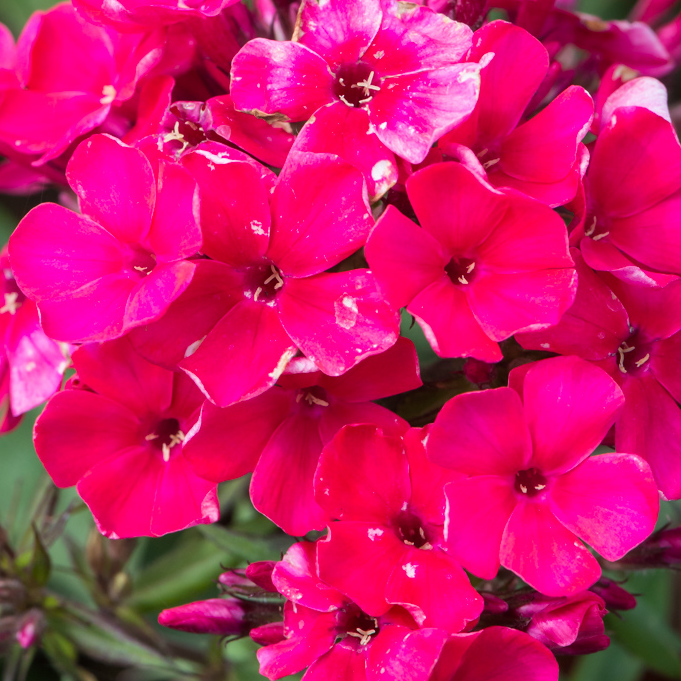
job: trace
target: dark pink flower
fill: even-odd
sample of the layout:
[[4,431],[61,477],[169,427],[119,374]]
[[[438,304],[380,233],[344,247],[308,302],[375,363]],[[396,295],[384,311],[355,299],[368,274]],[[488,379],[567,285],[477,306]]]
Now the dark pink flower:
[[351,599],[372,617],[384,616],[394,604],[404,607],[421,627],[435,627],[457,632],[479,616],[483,607],[483,600],[473,589],[458,562],[442,550],[445,515],[445,498],[441,491],[444,484],[461,476],[429,463],[425,456],[422,440],[428,438],[428,433],[413,428],[403,438],[385,435],[374,425],[356,425],[343,428],[323,450],[315,477],[315,499],[328,515],[338,521],[330,523],[328,536],[318,542],[318,562],[320,578]]
[[201,393],[187,377],[150,364],[135,352],[127,338],[106,343],[84,345],[73,353],[73,363],[77,372],[77,385],[52,397],[35,425],[34,442],[38,455],[57,486],[68,487],[75,485],[80,496],[90,508],[100,532],[111,538],[138,536],[158,536],[200,523],[215,522],[219,516],[215,484],[198,476],[183,451],[185,438],[196,423],[203,400]]
[[[6,386],[6,412],[4,405],[0,410],[0,433],[9,430],[17,424],[21,415],[41,404],[59,388],[64,371],[69,364],[64,354],[69,351],[47,337],[41,328],[35,303],[26,299],[16,284],[10,266],[6,250],[0,251],[0,385]],[[4,403],[5,395],[0,387],[0,404]]]
[[418,320],[434,350],[445,357],[470,356],[486,362],[496,362],[502,358],[498,342],[523,329],[536,329],[555,324],[572,302],[576,288],[576,275],[568,252],[566,227],[555,212],[542,204],[511,190],[504,192],[495,189],[458,163],[439,163],[416,172],[405,184],[421,229],[392,206],[388,206],[369,236],[365,251],[367,259],[387,300],[398,308],[404,306]]
[[[365,123],[353,122],[350,131],[365,127],[393,152],[414,163],[422,162],[434,141],[471,113],[477,97],[479,83],[478,64],[460,63],[471,44],[471,30],[465,25],[451,20],[424,7],[400,7],[396,1],[360,0],[350,7],[341,0],[331,0],[323,4],[306,0],[301,5],[293,42],[279,42],[262,39],[251,40],[235,57],[232,68],[231,95],[237,108],[255,113],[280,114],[293,121],[306,121],[323,105],[330,104],[335,113],[326,114],[346,119],[345,107],[357,109],[356,118],[363,117]],[[357,145],[364,145],[365,134],[355,140]]]
[[603,371],[576,357],[558,357],[524,366],[511,372],[510,387],[456,396],[445,405],[434,422],[427,444],[427,454],[436,463],[468,477],[448,483],[445,489],[448,504],[445,531],[447,551],[471,572],[485,579],[494,578],[500,564],[513,571],[534,588],[549,596],[568,596],[589,587],[600,577],[600,565],[578,538],[585,540],[608,560],[617,560],[639,543],[653,530],[658,512],[658,493],[648,464],[638,456],[627,454],[606,454],[590,457],[613,423],[625,398],[615,382]]
[[463,145],[473,150],[485,170],[491,184],[498,187],[512,187],[551,206],[565,205],[575,196],[588,162],[588,154],[581,141],[588,131],[593,117],[593,103],[588,93],[582,87],[572,86],[562,92],[547,106],[528,120],[526,112],[549,72],[549,56],[545,47],[524,29],[502,21],[494,21],[476,32],[469,59],[481,62],[481,82],[479,99],[471,116],[442,138],[438,144],[444,154],[456,156],[455,145]]
[[12,83],[4,83],[0,75],[0,139],[12,152],[39,156],[38,163],[43,163],[58,156],[77,139],[103,123],[113,108],[132,97],[138,80],[152,69],[162,56],[164,37],[161,33],[126,35],[92,25],[78,17],[70,3],[62,3],[47,11],[34,13],[26,25],[17,43],[17,57]]
[[159,318],[191,281],[195,265],[187,260],[201,248],[201,235],[198,220],[198,200],[196,184],[184,168],[158,158],[153,163],[141,152],[105,135],[97,135],[82,143],[74,153],[67,169],[69,183],[78,196],[82,215],[55,204],[41,204],[28,213],[10,238],[9,252],[18,285],[26,296],[38,303],[43,327],[50,337],[69,342],[112,339],[139,325]]
[[351,423],[377,423],[386,433],[400,435],[408,429],[407,423],[392,412],[370,401],[414,389],[420,385],[416,354],[411,341],[400,339],[393,347],[380,354],[366,359],[338,378],[323,375],[309,360],[300,357],[293,360],[276,385],[260,396],[222,410],[207,402],[202,410],[200,430],[185,448],[200,475],[218,483],[254,471],[250,488],[251,498],[256,508],[291,535],[302,536],[310,530],[322,530],[330,518],[314,498],[313,481],[323,446],[328,443],[340,428]]
[[246,608],[242,602],[237,599],[216,598],[191,603],[164,610],[158,615],[158,622],[163,626],[186,632],[215,634],[223,636],[243,635],[249,631],[245,623],[246,615]]
[[681,498],[681,411],[677,404],[681,397],[679,349],[681,345],[681,282],[674,282],[661,289],[628,284],[610,275],[599,276],[586,265],[578,252],[573,251],[579,277],[579,285],[575,302],[556,327],[516,337],[524,348],[576,355],[593,362],[607,371],[621,385],[626,401],[615,422],[615,441],[618,450],[638,454],[647,460],[651,467],[660,490],[669,499]]
[[[221,407],[261,394],[275,383],[298,348],[327,375],[340,375],[364,358],[381,352],[396,343],[399,315],[382,299],[370,271],[362,269],[331,273],[325,271],[362,247],[373,222],[362,177],[358,171],[333,155],[292,153],[271,192],[271,172],[248,163],[235,162],[204,149],[184,156],[182,164],[192,172],[200,185],[203,252],[216,261],[204,265],[207,277],[188,303],[181,301],[182,308],[189,307],[198,323],[180,334],[183,344],[193,332],[191,340],[172,354],[180,359],[180,368],[190,374],[209,398]],[[167,343],[174,333],[172,325],[185,326],[185,318],[171,309],[172,319],[160,323],[159,343]]]

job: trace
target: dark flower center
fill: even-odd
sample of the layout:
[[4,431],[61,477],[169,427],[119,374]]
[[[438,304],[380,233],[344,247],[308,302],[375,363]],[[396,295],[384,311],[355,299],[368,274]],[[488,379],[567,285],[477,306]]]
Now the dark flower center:
[[341,625],[345,631],[345,635],[351,637],[359,639],[359,644],[363,646],[367,645],[375,635],[376,636],[379,630],[378,620],[369,616],[361,610],[356,605],[352,604],[345,610],[345,616],[342,621]]
[[428,530],[420,518],[411,511],[407,510],[401,512],[396,519],[396,526],[397,534],[404,543],[419,549],[431,549],[432,545]]
[[184,441],[185,435],[182,431],[178,420],[174,418],[167,418],[159,421],[151,431],[144,438],[154,450],[160,451],[165,462],[169,461],[172,450]]
[[533,497],[541,493],[546,487],[548,482],[545,476],[536,468],[531,468],[517,473],[515,479],[515,491],[529,497]]
[[476,275],[476,262],[470,258],[458,257],[453,257],[445,267],[445,271],[454,285],[467,285],[472,282]]
[[284,286],[284,279],[279,269],[274,264],[268,263],[249,268],[245,280],[246,291],[255,302],[272,303]]
[[630,374],[634,375],[643,373],[649,370],[651,354],[651,343],[643,341],[636,330],[630,337],[619,346],[616,358],[620,371],[624,374]]
[[12,315],[16,314],[17,310],[21,307],[26,298],[17,285],[10,271],[6,271],[4,277],[4,282],[0,279],[0,311],[0,315],[8,313]]
[[337,72],[334,87],[335,96],[349,106],[357,108],[367,105],[380,89],[381,80],[375,72],[372,66],[364,62],[359,61],[354,63],[347,63],[340,66]]
[[150,252],[138,245],[128,245],[128,269],[132,270],[137,273],[140,277],[145,277],[154,269],[157,263],[154,254]]
[[296,397],[296,401],[302,405],[312,408],[317,407],[329,407],[329,402],[328,395],[324,389],[318,386],[312,386],[308,388],[301,389]]

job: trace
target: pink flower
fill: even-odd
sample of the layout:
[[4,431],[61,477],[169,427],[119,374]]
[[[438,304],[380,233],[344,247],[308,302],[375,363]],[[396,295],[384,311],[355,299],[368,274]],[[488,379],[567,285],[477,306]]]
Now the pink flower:
[[318,572],[323,581],[347,596],[372,617],[384,616],[394,604],[404,607],[421,627],[435,627],[457,632],[479,616],[483,607],[483,600],[473,589],[458,562],[442,550],[445,515],[445,499],[441,491],[444,484],[461,476],[427,462],[422,442],[429,435],[413,428],[403,438],[385,435],[374,425],[356,425],[343,428],[323,450],[315,478],[315,499],[329,516],[339,521],[330,523],[328,536],[318,542]]
[[186,260],[201,248],[196,184],[183,168],[160,159],[151,162],[143,153],[105,135],[97,135],[84,142],[74,153],[67,169],[68,182],[79,197],[82,216],[55,204],[41,204],[27,214],[10,238],[9,251],[17,282],[24,294],[38,304],[43,328],[51,338],[72,342],[117,338],[135,326],[157,319],[188,285],[194,272],[194,264]]
[[653,530],[658,512],[658,494],[649,466],[639,456],[627,454],[606,454],[590,457],[613,423],[625,398],[615,382],[603,371],[576,357],[559,357],[527,365],[511,372],[510,387],[458,395],[447,402],[435,420],[426,446],[429,459],[467,477],[449,483],[445,489],[448,504],[445,534],[447,551],[475,575],[488,579],[495,577],[500,563],[520,576],[528,585],[549,596],[568,596],[587,588],[600,577],[600,565],[578,538],[585,540],[608,560],[617,560],[639,543]]
[[[272,191],[270,172],[249,163],[234,162],[203,149],[184,156],[182,164],[192,172],[200,185],[203,252],[216,261],[203,264],[202,283],[186,295],[152,333],[151,349],[172,339],[176,326],[183,345],[168,353],[181,360],[179,365],[219,407],[259,395],[274,384],[299,348],[326,375],[341,375],[364,358],[382,352],[395,343],[398,333],[398,314],[383,301],[370,271],[362,269],[331,273],[325,271],[363,246],[372,222],[361,173],[331,154],[291,154]],[[186,328],[187,312],[196,323]]]
[[26,25],[17,43],[16,64],[11,82],[4,82],[0,74],[0,141],[7,145],[11,153],[39,155],[38,163],[44,163],[58,156],[77,139],[103,123],[114,107],[132,97],[138,80],[152,69],[161,58],[164,39],[162,34],[121,35],[114,31],[94,26],[79,18],[70,3],[62,3],[47,11],[34,13]]
[[[353,3],[351,11],[343,0],[331,0],[321,5],[313,0],[305,0],[301,5],[293,42],[279,42],[262,39],[251,40],[235,57],[232,69],[231,94],[237,109],[283,115],[293,121],[306,121],[322,106],[329,104],[337,116],[345,119],[349,107],[359,122],[351,122],[348,129],[352,131],[366,125],[389,150],[414,163],[422,162],[434,141],[468,115],[474,107],[479,85],[478,65],[460,63],[472,43],[470,28],[423,7],[404,8],[393,2],[363,0]],[[357,146],[363,145],[366,134],[356,139]]]
[[579,278],[579,285],[575,303],[556,326],[546,330],[517,336],[517,340],[524,348],[577,355],[596,364],[607,371],[620,385],[626,399],[624,406],[615,421],[615,442],[618,450],[639,454],[650,464],[658,486],[667,499],[681,498],[681,412],[676,402],[681,399],[679,349],[681,345],[681,282],[674,282],[661,289],[628,284],[610,275],[598,275],[586,265],[578,252],[573,250]]
[[132,349],[126,338],[107,343],[84,345],[72,354],[79,388],[65,390],[52,397],[35,425],[34,442],[38,455],[57,486],[68,487],[75,485],[80,496],[91,509],[98,528],[107,537],[158,536],[200,523],[215,522],[219,516],[215,484],[198,476],[183,452],[185,438],[197,421],[203,399],[200,392],[185,375],[168,371],[148,363]]
[[474,44],[468,58],[482,63],[480,95],[473,114],[441,139],[438,144],[444,154],[456,155],[456,147],[463,144],[473,150],[486,172],[490,183],[497,187],[512,187],[553,207],[567,203],[575,196],[588,161],[588,154],[581,141],[589,129],[593,115],[593,103],[588,93],[582,87],[572,86],[562,92],[547,106],[531,118],[526,119],[526,109],[530,112],[536,107],[535,96],[549,74],[549,56],[544,46],[522,28],[502,21],[494,21],[476,32]]
[[502,357],[498,342],[521,330],[543,328],[556,323],[572,302],[576,288],[576,276],[568,250],[566,229],[561,219],[546,206],[512,191],[497,191],[459,163],[439,163],[418,171],[406,181],[407,193],[421,226],[417,226],[392,206],[388,206],[369,236],[365,251],[367,259],[387,300],[398,308],[404,306],[419,322],[433,348],[439,355],[448,357],[471,356],[486,362],[498,362]]
[[353,423],[377,423],[387,434],[400,435],[407,430],[408,424],[392,412],[370,401],[413,389],[421,385],[416,354],[411,342],[401,337],[388,351],[366,359],[338,378],[325,376],[306,358],[294,358],[276,385],[262,395],[222,410],[207,401],[202,410],[200,430],[186,446],[186,454],[193,462],[198,473],[209,480],[220,482],[254,471],[250,488],[251,499],[256,508],[291,535],[301,536],[312,530],[322,530],[330,517],[314,499],[313,481],[323,446],[345,425]]
[[41,328],[35,303],[26,299],[17,286],[12,273],[6,251],[4,248],[0,253],[0,387],[0,408],[0,433],[10,430],[19,423],[21,415],[41,404],[59,388],[64,371],[69,364],[59,345],[47,337]]

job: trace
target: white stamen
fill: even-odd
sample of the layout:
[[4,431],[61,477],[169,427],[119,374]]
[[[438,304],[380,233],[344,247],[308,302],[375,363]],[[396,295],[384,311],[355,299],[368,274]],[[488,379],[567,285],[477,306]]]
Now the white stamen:
[[322,399],[315,397],[313,394],[309,393],[304,396],[306,400],[310,405],[314,404],[325,407],[330,405],[328,402]]
[[100,99],[100,104],[107,105],[113,102],[116,96],[116,88],[112,85],[105,85],[102,89],[102,96]]
[[483,169],[487,169],[500,162],[500,158],[496,158],[498,159],[493,159],[484,163],[483,164]]
[[650,353],[647,353],[644,357],[639,360],[635,362],[635,365],[640,368],[641,366],[647,362],[650,358]]
[[597,223],[597,219],[594,215],[594,217],[588,229],[585,230],[585,236],[590,237],[595,231]]
[[519,486],[521,491],[523,494],[527,494],[528,490],[528,489],[525,485],[521,484]]
[[170,457],[170,447],[165,442],[162,446],[162,453],[164,462],[168,462]]
[[619,359],[618,366],[621,372],[624,373],[628,373],[627,369],[624,366],[624,353],[630,349],[625,350],[621,347],[618,348]]
[[466,272],[470,274],[474,269],[475,267],[475,262],[471,262],[473,263],[469,264],[466,270]]
[[149,433],[145,438],[146,441],[151,441],[158,438],[159,436],[158,434],[154,433]]
[[535,491],[539,491],[543,490],[546,486],[545,484],[536,484],[534,487]]
[[8,312],[12,315],[16,314],[17,310],[21,305],[18,301],[19,294],[16,292],[12,292],[10,293],[5,293],[4,298],[5,304],[0,310],[0,314],[6,313]]
[[459,276],[457,280],[462,284],[467,284],[469,283],[465,276],[461,275],[462,276]]
[[147,267],[141,266],[134,266],[133,269],[140,272],[146,273],[148,269]]
[[259,296],[262,292],[262,287],[258,287],[255,292],[254,295],[254,302],[257,302]]
[[605,232],[592,237],[593,240],[596,241],[600,240],[604,238],[609,235],[609,231],[607,232]]
[[352,88],[362,88],[364,96],[370,99],[365,100],[361,101],[369,101],[372,96],[372,91],[380,91],[380,86],[376,85],[372,83],[374,75],[374,71],[371,71],[367,79],[351,85]]
[[349,102],[347,100],[344,95],[339,95],[339,98],[343,103],[352,108],[354,108],[352,104]]
[[162,138],[164,143],[174,141],[178,141],[182,143],[182,148],[177,152],[177,156],[181,155],[186,149],[189,145],[189,143],[179,131],[179,121],[176,121],[173,130]]

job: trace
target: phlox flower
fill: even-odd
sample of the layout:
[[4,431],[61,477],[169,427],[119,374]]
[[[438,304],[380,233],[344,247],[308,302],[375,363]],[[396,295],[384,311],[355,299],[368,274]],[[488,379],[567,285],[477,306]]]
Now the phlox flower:
[[477,31],[468,60],[482,62],[480,95],[473,113],[438,142],[438,148],[446,155],[450,152],[456,157],[455,147],[463,145],[473,150],[486,172],[489,182],[496,187],[512,187],[553,207],[568,203],[576,194],[588,162],[588,153],[581,141],[589,129],[593,115],[593,103],[588,93],[580,86],[570,86],[533,117],[525,120],[526,111],[549,73],[549,56],[545,47],[524,29],[502,21],[494,21]]
[[189,284],[196,266],[187,260],[201,248],[201,234],[198,222],[198,200],[196,184],[185,169],[159,158],[153,164],[142,152],[106,135],[96,135],[82,143],[74,153],[67,168],[67,179],[78,197],[82,214],[75,213],[61,206],[49,203],[40,204],[26,215],[10,238],[9,251],[18,285],[26,296],[37,303],[43,328],[51,338],[72,342],[113,339],[122,335],[133,327],[159,318],[170,304]]
[[363,611],[374,617],[384,616],[394,604],[404,607],[421,627],[438,627],[457,633],[479,616],[483,608],[483,600],[472,587],[457,560],[443,551],[443,533],[445,505],[442,485],[461,476],[430,463],[426,458],[422,442],[425,433],[413,428],[403,438],[385,435],[374,425],[353,425],[344,427],[323,450],[315,477],[315,497],[318,503],[336,522],[330,523],[328,535],[318,542],[318,564],[320,577],[360,606]]
[[0,435],[18,425],[22,414],[40,405],[58,389],[68,362],[65,356],[66,349],[47,337],[41,328],[35,303],[26,299],[14,280],[6,250],[0,251]]
[[568,596],[585,589],[597,580],[601,572],[598,562],[579,540],[585,540],[610,562],[619,559],[649,535],[655,525],[659,504],[657,490],[649,465],[634,454],[606,454],[590,457],[613,423],[625,399],[620,388],[605,372],[577,357],[557,357],[517,368],[510,373],[510,387],[458,395],[447,402],[436,418],[427,441],[427,455],[433,461],[467,477],[446,484],[447,510],[445,537],[447,551],[474,574],[488,580],[495,576],[500,564],[516,573],[533,588],[548,596]]
[[354,119],[346,128],[353,134],[364,127],[365,133],[355,139],[357,148],[365,144],[366,132],[374,134],[392,152],[414,163],[422,162],[434,141],[472,111],[478,94],[478,64],[460,63],[470,46],[472,32],[468,27],[423,7],[402,7],[396,1],[360,0],[350,5],[341,0],[318,3],[314,0],[303,0],[293,41],[285,42],[257,39],[246,44],[234,58],[231,75],[231,94],[236,108],[258,114],[276,114],[292,121],[307,121],[321,106],[329,105],[328,117],[346,118],[350,108]]
[[111,538],[161,535],[200,523],[215,522],[219,516],[215,484],[198,476],[183,452],[185,438],[197,421],[204,397],[185,375],[168,371],[149,363],[135,352],[127,338],[100,344],[86,344],[72,354],[77,376],[71,387],[53,396],[36,422],[34,433],[36,452],[56,485],[62,487],[77,486],[78,493],[91,510],[99,531]]
[[368,237],[365,250],[366,258],[387,300],[398,308],[404,306],[418,320],[435,352],[444,357],[470,356],[486,362],[497,362],[502,357],[498,342],[521,330],[542,328],[556,323],[573,301],[576,288],[576,276],[568,250],[566,227],[557,214],[546,206],[512,190],[498,191],[459,163],[439,163],[419,170],[406,181],[406,191],[420,224],[420,228],[390,204]]
[[366,359],[339,377],[325,376],[308,360],[302,357],[293,359],[276,385],[263,394],[222,410],[207,401],[202,410],[199,431],[184,449],[200,475],[218,483],[253,471],[249,493],[255,508],[293,536],[301,536],[312,530],[322,530],[331,518],[314,499],[313,481],[323,447],[341,427],[353,423],[370,423],[379,425],[387,434],[400,435],[408,429],[408,424],[397,415],[370,401],[417,388],[421,385],[415,349],[410,341],[401,337],[395,345],[384,352]]
[[164,36],[160,33],[122,35],[112,30],[95,26],[78,17],[70,3],[62,3],[47,11],[33,13],[18,40],[13,68],[5,72],[0,57],[0,140],[11,154],[28,154],[38,157],[37,163],[44,163],[58,156],[80,137],[104,123],[113,109],[133,96],[139,79],[149,72],[162,58]]
[[681,411],[677,404],[681,397],[681,364],[679,352],[681,348],[681,282],[673,282],[662,288],[629,284],[610,275],[599,275],[588,267],[576,249],[573,253],[580,281],[575,302],[556,327],[516,337],[524,348],[581,356],[607,371],[620,385],[626,400],[615,421],[615,443],[618,450],[639,454],[650,464],[658,486],[667,499],[681,498]]

